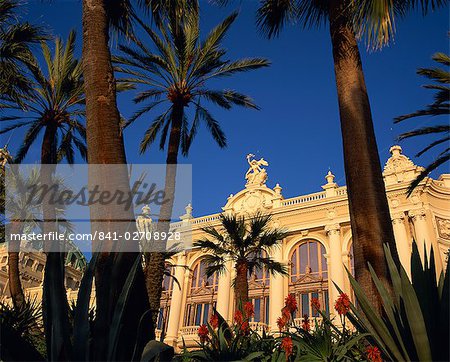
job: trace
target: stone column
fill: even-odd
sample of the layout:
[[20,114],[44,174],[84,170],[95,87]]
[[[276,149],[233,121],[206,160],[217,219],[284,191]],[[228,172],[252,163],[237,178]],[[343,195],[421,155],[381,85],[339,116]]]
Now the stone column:
[[395,239],[399,258],[408,276],[411,277],[411,246],[410,242],[405,225],[405,215],[402,211],[391,215],[392,222]]
[[228,321],[230,320],[229,311],[230,300],[231,290],[231,277],[233,264],[230,260],[226,265],[226,270],[219,278],[216,309],[221,314],[224,319]]
[[332,304],[331,302],[330,307],[338,297],[339,293],[337,289],[334,285],[335,283],[345,292],[345,272],[342,259],[342,251],[340,233],[340,224],[332,224],[325,227],[325,231],[327,232],[329,243],[329,274],[328,278],[332,280],[331,286],[330,295]]
[[429,229],[426,218],[426,212],[424,208],[409,211],[408,215],[412,219],[414,227],[415,235],[415,239],[418,247],[419,253],[421,257],[422,263],[424,263],[424,246],[426,246],[427,256],[429,258],[431,249],[431,245],[434,244],[434,253],[436,268],[437,278],[442,270],[442,263],[439,250]]
[[[279,330],[276,323],[277,318],[281,316],[281,310],[284,306],[284,290],[283,286],[284,282],[284,277],[278,274],[276,275],[270,275],[270,283],[269,296],[270,302],[269,306],[270,314],[269,318],[270,320],[270,328],[273,333]],[[282,253],[282,247],[278,247],[273,250],[272,255],[273,260],[281,263],[283,262]]]
[[186,286],[185,279],[185,270],[182,266],[186,264],[186,255],[182,252],[177,258],[176,264],[178,265],[175,269],[175,276],[181,286],[181,290],[176,283],[174,283],[172,292],[170,310],[165,342],[170,345],[175,346],[177,340],[179,329],[180,319],[182,311],[182,304],[183,290]]

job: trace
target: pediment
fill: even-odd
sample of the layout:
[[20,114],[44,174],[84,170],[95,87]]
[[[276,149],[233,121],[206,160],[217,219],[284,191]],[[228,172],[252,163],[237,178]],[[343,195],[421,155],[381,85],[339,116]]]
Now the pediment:
[[234,213],[254,213],[258,211],[268,211],[273,208],[275,200],[283,198],[282,196],[266,186],[264,184],[263,186],[246,188],[235,195],[230,195],[225,206],[222,208],[225,212],[230,211]]
[[305,274],[301,276],[292,284],[296,285],[299,284],[314,283],[318,283],[323,282],[323,278],[320,276],[316,276],[312,274]]

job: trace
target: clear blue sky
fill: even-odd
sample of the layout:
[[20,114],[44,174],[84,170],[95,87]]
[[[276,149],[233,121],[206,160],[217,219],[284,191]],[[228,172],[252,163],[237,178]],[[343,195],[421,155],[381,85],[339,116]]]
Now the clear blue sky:
[[[277,181],[282,186],[284,196],[289,197],[321,190],[326,172],[331,168],[339,184],[345,184],[341,139],[330,42],[328,29],[304,30],[297,26],[288,26],[278,39],[268,40],[260,35],[255,26],[256,0],[233,4],[225,9],[212,6],[205,1],[201,2],[202,29],[206,32],[234,9],[240,9],[240,14],[225,41],[231,60],[238,57],[265,56],[273,62],[271,67],[246,74],[242,74],[223,80],[223,87],[236,89],[252,96],[262,110],[256,111],[236,108],[228,112],[212,107],[212,112],[221,123],[228,138],[228,148],[220,150],[204,127],[200,130],[188,158],[181,158],[180,162],[193,164],[193,197],[194,215],[199,216],[220,211],[230,193],[235,193],[242,189],[247,165],[245,157],[250,152],[269,161],[269,186],[273,187]],[[438,51],[448,52],[448,7],[424,17],[414,13],[397,22],[397,35],[393,44],[379,52],[366,52],[364,44],[360,46],[382,164],[386,161],[389,149],[398,133],[427,123],[427,119],[412,120],[401,126],[392,124],[393,117],[418,109],[432,100],[432,92],[421,88],[426,81],[415,74],[416,68],[432,66],[431,55]],[[36,0],[28,2],[26,19],[48,27],[55,34],[65,38],[72,27],[78,30],[78,52],[81,53],[81,0],[71,0],[46,2]],[[144,155],[139,155],[138,144],[151,117],[146,117],[132,125],[125,133],[126,150],[129,163],[163,163],[166,156],[155,145]],[[428,138],[401,143],[405,153],[422,166],[432,160],[432,154],[416,159],[412,156],[425,145]],[[131,115],[135,109],[130,95],[119,95],[120,112],[126,117]],[[37,144],[25,161],[32,163],[36,161],[39,154]],[[18,146],[23,133],[16,131],[10,145],[14,149]],[[445,166],[438,173],[448,172]],[[4,143],[8,136],[1,136]]]

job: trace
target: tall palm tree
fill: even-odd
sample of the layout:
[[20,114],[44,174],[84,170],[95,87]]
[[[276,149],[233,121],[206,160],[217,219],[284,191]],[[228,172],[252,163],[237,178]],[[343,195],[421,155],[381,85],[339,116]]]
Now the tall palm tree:
[[201,229],[207,234],[205,238],[194,242],[194,247],[198,247],[206,253],[205,260],[207,266],[205,271],[208,278],[215,273],[221,274],[232,271],[226,271],[226,264],[231,261],[236,271],[236,276],[233,282],[235,291],[235,301],[236,309],[249,301],[248,286],[248,281],[253,272],[264,270],[272,274],[288,275],[286,266],[273,260],[270,256],[272,249],[280,247],[280,243],[287,234],[284,230],[271,227],[272,216],[258,213],[248,220],[241,216],[221,214],[220,218],[221,228],[208,227]]
[[445,4],[447,0],[412,0],[408,1],[348,0],[288,0],[284,1],[272,0],[263,0],[258,12],[257,21],[260,28],[270,37],[277,36],[285,24],[297,21],[305,27],[317,27],[328,22],[331,40],[343,143],[344,159],[354,251],[355,269],[356,278],[377,310],[381,312],[381,304],[366,263],[371,264],[387,288],[392,290],[383,251],[383,243],[388,243],[393,253],[394,260],[399,261],[396,248],[376,141],[368,95],[357,40],[359,36],[365,35],[370,45],[379,47],[388,42],[393,35],[394,27],[394,18],[406,14],[408,10],[420,4],[424,13],[430,8]]
[[[0,122],[13,123],[0,130],[1,134],[23,127],[28,126],[23,142],[16,155],[15,162],[19,163],[24,159],[33,143],[37,140],[40,133],[44,133],[41,145],[41,162],[40,181],[41,185],[52,185],[54,181],[54,173],[58,162],[65,160],[70,164],[74,162],[74,147],[78,150],[82,158],[86,158],[87,153],[85,143],[86,132],[84,125],[80,121],[84,114],[84,93],[81,63],[74,57],[75,43],[75,32],[71,31],[65,46],[61,39],[57,38],[55,42],[55,50],[53,56],[47,43],[42,43],[42,53],[46,67],[45,72],[38,64],[36,59],[31,71],[35,85],[28,95],[22,95],[22,102],[10,106],[10,111],[7,115],[0,117]],[[43,304],[44,310],[44,324],[48,347],[53,340],[53,345],[57,345],[56,354],[59,358],[65,359],[70,352],[68,309],[67,298],[64,283],[64,273],[63,254],[58,252],[58,248],[48,252],[45,266]],[[57,219],[57,208],[48,201],[50,195],[45,195],[42,202],[43,214],[43,232],[48,233],[55,230]]]
[[[129,76],[119,80],[125,82],[143,86],[145,88],[133,99],[136,104],[144,103],[143,107],[130,118],[126,126],[155,109],[162,108],[162,112],[151,122],[140,144],[140,152],[144,153],[160,134],[159,146],[162,150],[168,144],[166,163],[165,193],[167,202],[162,204],[159,215],[158,230],[168,230],[174,202],[176,173],[179,152],[186,156],[202,120],[220,147],[226,147],[226,137],[219,124],[202,102],[210,102],[224,109],[229,109],[234,105],[257,109],[253,101],[247,96],[232,90],[208,88],[208,81],[268,66],[269,62],[262,58],[241,59],[234,61],[224,59],[226,52],[221,43],[227,32],[237,17],[237,13],[233,13],[211,31],[204,41],[200,41],[199,14],[194,11],[187,11],[182,16],[170,14],[167,22],[158,24],[160,35],[141,21],[138,21],[150,40],[154,50],[150,48],[141,40],[136,37],[132,38],[133,46],[123,45],[119,47],[121,54],[113,59],[118,65],[115,70]],[[151,310],[159,310],[164,264],[164,253],[154,252],[149,255],[146,270],[146,280]],[[192,108],[192,121],[189,120],[188,106]]]
[[450,67],[450,59],[449,55],[442,53],[437,53],[433,55],[432,59],[446,68],[433,67],[435,68],[421,68],[416,72],[436,83],[423,86],[436,91],[433,103],[429,104],[425,108],[412,113],[400,116],[395,118],[394,123],[398,123],[408,119],[426,116],[433,117],[442,115],[446,116],[446,123],[442,124],[426,126],[407,132],[401,134],[398,138],[400,140],[423,135],[436,134],[442,134],[442,137],[433,142],[416,154],[417,157],[432,149],[443,144],[445,148],[439,153],[434,161],[423,170],[411,184],[408,190],[409,195],[429,173],[450,160],[450,150],[449,146],[450,136],[450,126],[448,122],[448,116],[450,113],[450,73],[448,67]]
[[[128,35],[133,31],[131,22],[134,12],[131,1],[127,0],[114,1],[102,0],[82,0],[83,51],[83,71],[85,78],[87,144],[89,151],[88,164],[122,165],[126,163],[124,144],[120,127],[121,121],[116,100],[116,87],[109,48],[110,32],[114,30],[121,35]],[[106,360],[108,348],[107,339],[114,310],[123,285],[133,266],[138,253],[111,253],[107,251],[99,254],[95,272],[96,300],[96,324],[93,332],[96,345],[93,358],[99,360]],[[139,328],[141,317],[149,309],[143,270],[139,267],[129,296],[134,302],[127,307],[125,322],[122,329],[119,355],[125,360],[130,360],[139,334],[142,340],[154,339],[154,328]],[[106,190],[123,190],[127,195],[130,189],[126,166],[114,175],[102,175],[99,171],[90,177],[90,187],[97,185]],[[96,209],[91,206],[91,219],[109,220],[112,214],[123,220],[131,220],[126,227],[135,228],[133,210],[124,210],[122,206],[112,204],[106,209]],[[98,229],[101,225],[91,222],[92,231]],[[108,231],[123,232],[111,226]],[[151,0],[140,1],[144,5]],[[143,326],[151,325],[144,321]],[[120,225],[116,222],[115,227]]]
[[8,101],[20,101],[22,95],[28,93],[31,89],[31,83],[28,78],[26,69],[33,64],[32,46],[45,38],[45,34],[42,28],[38,27],[27,22],[20,22],[17,13],[19,2],[15,0],[0,0],[0,109],[8,107]]

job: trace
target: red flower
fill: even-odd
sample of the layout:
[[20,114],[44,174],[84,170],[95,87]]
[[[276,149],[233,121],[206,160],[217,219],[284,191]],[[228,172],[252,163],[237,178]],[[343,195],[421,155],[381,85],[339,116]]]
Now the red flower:
[[341,293],[335,303],[335,309],[338,313],[340,315],[346,315],[350,309],[350,300],[347,294],[343,293]]
[[320,307],[320,302],[318,298],[313,297],[311,300],[311,307],[316,311],[320,311],[321,305]]
[[208,339],[209,331],[206,325],[204,324],[203,324],[199,327],[198,331],[198,335],[200,338],[201,343],[206,343],[204,342]]
[[382,362],[381,354],[380,350],[376,347],[375,346],[371,346],[366,349],[367,359],[372,362]]
[[286,297],[285,302],[285,304],[287,308],[288,308],[291,313],[295,312],[297,309],[297,302],[294,294],[290,294]]
[[279,317],[277,320],[277,325],[280,331],[285,327],[287,322],[283,317]]
[[282,315],[282,317],[288,321],[290,319],[291,315],[291,313],[288,307],[283,307],[282,311],[281,309]]
[[241,325],[243,322],[243,315],[241,311],[239,310],[238,309],[235,313],[234,318],[235,323],[239,325]]
[[214,313],[214,314],[211,315],[210,320],[210,324],[213,329],[214,329],[218,328],[219,324],[219,320],[218,315]]
[[254,316],[254,307],[251,301],[245,303],[244,308],[245,314],[247,318],[252,318],[250,317]]
[[286,357],[287,360],[291,354],[292,356],[293,350],[293,343],[291,337],[284,337],[281,343],[281,348],[284,350]]
[[310,326],[309,317],[306,313],[305,315],[303,315],[302,327],[305,331],[309,332],[310,330]]
[[240,329],[242,333],[242,334],[246,336],[250,334],[250,328],[249,323],[248,321],[244,321],[241,325]]

